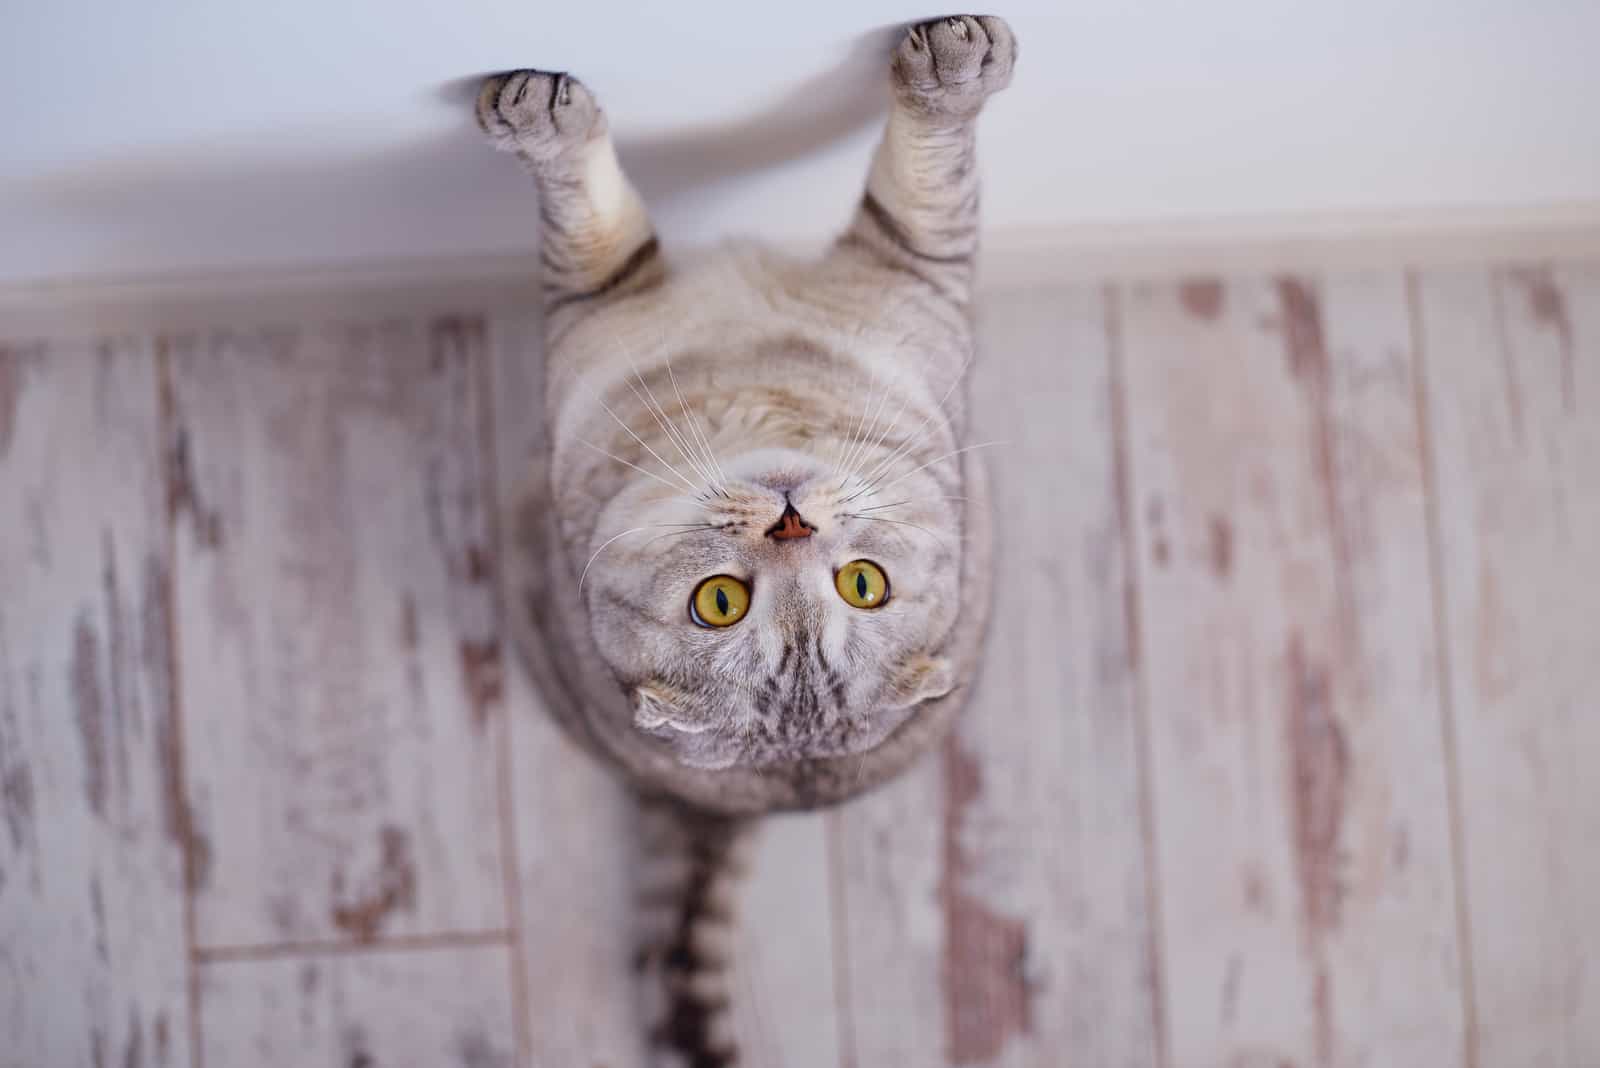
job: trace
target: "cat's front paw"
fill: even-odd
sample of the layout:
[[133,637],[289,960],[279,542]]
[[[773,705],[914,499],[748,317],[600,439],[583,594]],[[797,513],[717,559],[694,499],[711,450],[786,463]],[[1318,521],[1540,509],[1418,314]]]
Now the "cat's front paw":
[[919,110],[965,117],[978,112],[987,96],[1006,87],[1011,81],[1017,46],[1008,24],[999,17],[962,15],[937,19],[911,26],[896,50],[892,66],[896,90],[901,99]]
[[562,73],[518,70],[486,78],[479,92],[476,118],[494,146],[502,151],[517,152],[533,160],[552,159],[603,131],[603,116],[593,94],[575,78]]

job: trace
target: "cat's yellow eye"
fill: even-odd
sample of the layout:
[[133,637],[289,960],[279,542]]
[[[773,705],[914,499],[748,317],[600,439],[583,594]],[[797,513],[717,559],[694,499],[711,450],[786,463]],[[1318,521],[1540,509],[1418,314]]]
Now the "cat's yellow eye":
[[837,572],[835,582],[837,591],[847,604],[864,609],[875,609],[887,602],[889,594],[889,582],[886,574],[879,566],[868,560],[857,560],[845,565]]
[[749,587],[741,581],[728,575],[718,575],[703,580],[696,588],[690,600],[690,618],[697,624],[704,627],[728,627],[738,622],[745,616],[749,606]]

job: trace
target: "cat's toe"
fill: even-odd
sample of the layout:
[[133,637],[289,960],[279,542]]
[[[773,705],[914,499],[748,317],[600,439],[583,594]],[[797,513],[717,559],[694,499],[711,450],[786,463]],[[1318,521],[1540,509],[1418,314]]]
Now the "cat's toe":
[[998,17],[961,15],[932,20],[910,27],[896,51],[893,64],[896,83],[902,97],[925,109],[960,113],[976,110],[987,96],[1010,83],[1016,52],[1015,40],[1006,22]]
[[563,73],[518,70],[486,78],[479,90],[477,105],[478,122],[496,148],[537,158],[558,155],[568,147],[585,142],[599,125],[600,111],[593,95],[579,80]]

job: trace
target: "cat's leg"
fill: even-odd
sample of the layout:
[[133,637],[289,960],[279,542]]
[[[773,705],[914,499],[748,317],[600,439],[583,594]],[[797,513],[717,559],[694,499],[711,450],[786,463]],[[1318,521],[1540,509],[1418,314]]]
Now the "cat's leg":
[[641,198],[621,170],[609,135],[606,117],[590,90],[567,74],[520,70],[487,78],[478,94],[477,119],[495,147],[517,155],[537,182],[540,203],[545,296],[548,310],[583,305],[601,296],[630,292],[659,280],[664,270],[653,230]]
[[911,26],[895,50],[891,70],[894,101],[887,127],[872,164],[862,202],[851,225],[839,242],[838,255],[867,255],[928,282],[962,303],[969,299],[974,260],[978,245],[978,181],[975,153],[975,122],[986,98],[1010,83],[1017,48],[1007,23],[994,16],[954,16]]

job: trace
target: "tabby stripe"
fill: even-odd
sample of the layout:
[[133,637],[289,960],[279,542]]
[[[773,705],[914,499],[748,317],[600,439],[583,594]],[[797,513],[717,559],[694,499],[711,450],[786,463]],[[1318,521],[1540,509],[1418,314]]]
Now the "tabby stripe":
[[623,286],[659,256],[659,240],[653,235],[637,248],[613,274],[598,285],[588,290],[565,293],[548,301],[547,309],[552,312],[571,304],[600,297]]
[[862,198],[862,210],[875,223],[882,234],[901,250],[918,259],[926,262],[949,265],[965,265],[971,262],[973,254],[939,255],[927,253],[916,247],[906,229],[869,190]]

